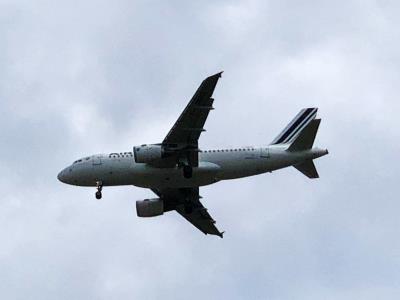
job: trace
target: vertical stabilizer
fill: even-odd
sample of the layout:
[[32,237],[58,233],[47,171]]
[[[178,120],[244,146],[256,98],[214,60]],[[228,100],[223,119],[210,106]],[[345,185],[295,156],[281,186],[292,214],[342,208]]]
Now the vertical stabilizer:
[[288,144],[292,142],[298,135],[311,121],[315,119],[317,112],[318,108],[305,108],[300,111],[295,117],[284,129],[271,143],[271,145],[282,144]]
[[294,140],[289,147],[288,150],[293,152],[295,151],[299,151],[311,149],[313,145],[319,126],[321,119],[314,119],[304,128]]

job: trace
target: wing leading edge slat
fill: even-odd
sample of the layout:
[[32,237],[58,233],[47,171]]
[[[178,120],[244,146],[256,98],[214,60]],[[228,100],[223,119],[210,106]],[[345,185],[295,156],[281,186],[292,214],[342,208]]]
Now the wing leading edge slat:
[[186,144],[190,146],[197,146],[200,135],[204,130],[204,125],[209,113],[209,111],[213,109],[212,105],[214,100],[212,96],[219,78],[221,77],[222,72],[221,72],[207,78],[203,81],[186,107],[178,119],[165,138],[163,142],[164,145],[173,144],[185,145]]

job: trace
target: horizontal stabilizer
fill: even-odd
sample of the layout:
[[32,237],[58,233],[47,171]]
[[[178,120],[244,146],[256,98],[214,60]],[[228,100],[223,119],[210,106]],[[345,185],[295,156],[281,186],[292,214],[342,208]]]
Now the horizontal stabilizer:
[[314,164],[312,160],[307,160],[302,163],[293,166],[295,167],[295,168],[306,176],[310,178],[319,178],[319,175]]
[[288,149],[290,151],[299,151],[311,149],[313,145],[319,126],[321,119],[314,119],[304,128],[291,144]]

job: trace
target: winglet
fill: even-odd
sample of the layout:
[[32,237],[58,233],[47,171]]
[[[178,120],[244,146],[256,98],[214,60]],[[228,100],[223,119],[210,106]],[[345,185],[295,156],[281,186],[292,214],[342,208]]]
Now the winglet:
[[208,77],[208,78],[213,77],[218,77],[218,78],[222,77],[222,73],[225,71],[221,71],[217,73]]
[[208,76],[205,80],[213,78],[220,78],[222,77],[222,73],[225,71],[221,71],[217,73],[212,75]]

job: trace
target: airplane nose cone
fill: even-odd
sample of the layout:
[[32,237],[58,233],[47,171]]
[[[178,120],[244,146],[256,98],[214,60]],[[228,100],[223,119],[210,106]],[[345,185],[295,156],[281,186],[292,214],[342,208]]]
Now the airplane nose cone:
[[65,172],[64,170],[62,171],[57,175],[57,179],[61,182],[66,183]]

